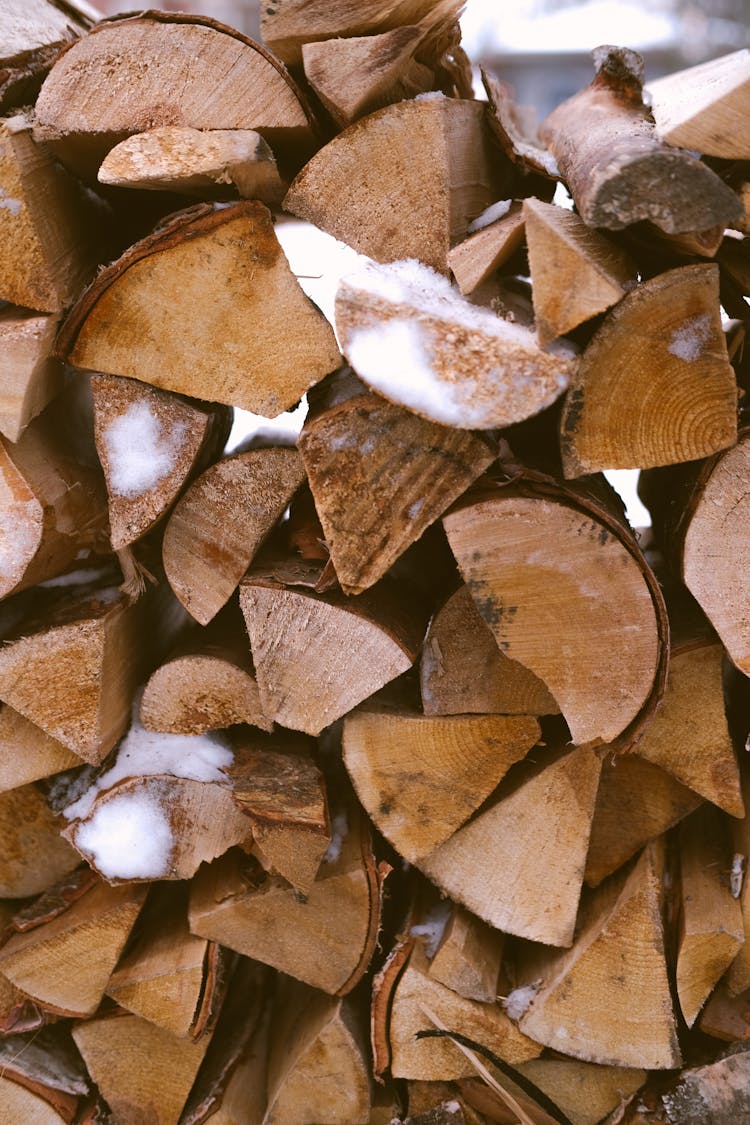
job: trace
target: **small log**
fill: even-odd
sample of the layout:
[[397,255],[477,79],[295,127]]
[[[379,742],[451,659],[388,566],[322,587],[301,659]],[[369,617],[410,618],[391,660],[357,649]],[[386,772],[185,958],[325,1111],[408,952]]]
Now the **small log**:
[[90,1086],[85,1069],[67,1033],[58,1027],[27,1035],[12,1035],[0,1041],[0,1101],[6,1121],[32,1122],[36,1125],[72,1125],[80,1120],[79,1113]]
[[29,784],[0,794],[0,837],[4,841],[0,870],[0,898],[22,898],[37,894],[74,869],[80,862],[75,852],[60,835],[62,819],[51,811],[42,793],[36,786]]
[[737,385],[727,352],[720,316],[718,267],[710,264],[696,264],[663,273],[637,287],[611,312],[586,349],[572,381],[561,419],[561,446],[565,476],[572,477],[604,469],[644,468],[704,458],[737,442]]
[[208,462],[219,456],[228,436],[230,423],[228,410],[188,402],[139,382],[110,375],[96,374],[91,378],[96,446],[107,484],[111,544],[116,551],[128,546],[151,530],[173,504],[189,478]]
[[498,981],[504,945],[504,935],[484,923],[474,915],[453,903],[440,943],[429,963],[428,976],[444,985],[465,998],[494,1004],[498,998]]
[[107,185],[145,190],[166,191],[202,198],[251,198],[272,205],[281,203],[287,187],[281,179],[272,150],[260,134],[252,130],[205,130],[166,125],[132,135],[115,145],[102,162],[97,175],[99,182]]
[[746,1047],[718,1061],[683,1071],[675,1088],[662,1096],[668,1122],[672,1125],[705,1125],[708,1121],[713,1125],[732,1125],[746,1115],[750,1106],[748,1094],[748,1084],[750,1080],[750,1052]]
[[566,946],[572,942],[601,765],[596,752],[582,746],[523,780],[516,789],[487,808],[430,854],[419,859],[420,868],[440,889],[497,929],[551,945]]
[[726,1042],[746,1041],[750,1039],[750,998],[747,993],[733,995],[725,982],[721,981],[709,997],[698,1018],[696,1025],[702,1033]]
[[535,982],[531,1002],[519,1023],[520,1030],[542,1044],[581,1059],[606,1065],[654,1069],[677,1068],[681,1062],[667,975],[661,914],[663,851],[660,844],[649,844],[631,871],[597,889],[583,907],[574,944],[569,950],[537,950],[523,969],[521,982]]
[[[464,237],[468,223],[496,199],[503,197],[503,167],[492,150],[480,102],[440,97],[432,99],[402,101],[377,111],[348,128],[318,152],[293,181],[283,204],[285,210],[322,228],[361,253],[382,262],[413,258],[446,273],[449,247]],[[408,222],[393,222],[393,215],[409,215]]]
[[642,99],[643,60],[637,53],[623,48],[603,47],[594,50],[596,75],[590,86],[556,107],[542,125],[541,136],[553,154],[585,224],[615,231],[645,219],[668,233],[702,231],[719,224],[730,225],[742,210],[734,193],[708,167],[688,153],[661,143]]
[[207,1036],[197,1042],[180,1038],[144,1019],[121,1010],[115,1010],[76,1025],[73,1030],[73,1037],[90,1074],[105,1099],[115,1119],[123,1125],[138,1125],[146,1119],[154,1125],[172,1125],[178,1120],[208,1046]]
[[525,230],[525,217],[520,203],[512,202],[506,214],[488,225],[477,229],[448,252],[447,261],[462,294],[467,295],[472,293],[497,270],[501,268],[523,245]]
[[603,762],[586,863],[585,879],[588,885],[596,886],[608,875],[619,868],[650,840],[661,835],[696,809],[701,802],[701,796],[685,786],[670,773],[635,754],[607,755]]
[[462,584],[435,613],[430,622],[423,646],[420,667],[422,705],[426,715],[443,715],[473,713],[523,714],[536,716],[559,713],[559,709],[544,683],[523,665],[508,658],[498,646],[490,629],[479,612],[467,586]]
[[[298,167],[314,146],[315,126],[312,115],[296,85],[279,62],[259,45],[236,30],[207,17],[150,11],[129,18],[103,22],[90,34],[61,53],[44,84],[36,104],[35,138],[48,142],[55,154],[78,174],[93,180],[107,152],[127,136],[167,124],[202,130],[258,130],[278,154]],[[117,90],[127,88],[127,98],[120,97]]]
[[371,1102],[369,1071],[365,1034],[358,1014],[350,1001],[324,995],[296,982],[283,983],[278,998],[278,1013],[272,1029],[267,1082],[268,1103],[262,1125],[305,1125],[324,1121],[333,1125],[369,1125]]
[[336,329],[343,351],[357,375],[380,395],[434,422],[463,429],[491,429],[511,425],[541,411],[557,399],[568,386],[577,362],[574,346],[562,342],[543,352],[530,329],[462,300],[446,280],[417,262],[398,262],[390,266],[367,265],[344,280],[337,291],[335,309]]
[[356,985],[369,965],[380,922],[380,884],[384,873],[376,870],[366,823],[351,810],[346,816],[308,895],[302,895],[280,878],[266,876],[258,864],[234,851],[201,870],[193,882],[190,906],[190,931],[277,969],[329,994],[344,995]]
[[28,105],[33,102],[44,78],[60,49],[76,37],[85,33],[99,17],[86,3],[79,4],[49,0],[38,0],[19,9],[12,3],[3,4],[2,16],[2,48],[0,52],[0,113],[15,106]]
[[523,202],[523,219],[528,250],[535,318],[540,344],[546,344],[615,305],[636,283],[638,271],[635,262],[619,247],[585,225],[579,217],[569,210],[530,197]]
[[[634,738],[663,689],[666,619],[661,593],[632,536],[600,503],[581,493],[574,495],[528,475],[513,483],[468,495],[442,520],[453,552],[477,606],[506,656],[524,665],[544,682],[565,716],[575,744]],[[623,661],[613,670],[610,655],[617,649]],[[571,660],[570,638],[575,633],[575,659]]]
[[304,479],[304,468],[297,452],[291,448],[277,447],[237,453],[216,462],[193,483],[178,503],[167,524],[163,544],[163,557],[166,574],[175,593],[190,614],[203,625],[208,624],[230,598],[259,548],[281,516]]
[[335,571],[345,593],[358,594],[378,581],[396,560],[495,459],[497,451],[494,442],[486,436],[435,425],[370,393],[359,381],[344,374],[333,379],[325,395],[313,396],[310,412],[297,442]]
[[141,700],[140,717],[143,724],[149,730],[175,734],[195,735],[245,722],[270,732],[273,725],[263,711],[246,638],[239,614],[229,616],[223,614],[204,630],[193,630],[185,640],[149,678]]
[[0,792],[12,790],[82,764],[81,758],[7,705],[0,707]]
[[692,1027],[709,995],[731,964],[745,939],[741,906],[731,892],[726,872],[729,866],[729,843],[725,824],[718,809],[705,805],[680,824],[679,834],[681,885],[681,919],[677,958],[676,979],[677,994],[685,1022]]
[[0,297],[16,305],[46,313],[58,313],[74,301],[93,274],[97,265],[110,249],[104,238],[106,212],[102,204],[57,162],[46,148],[32,140],[30,116],[19,114],[0,120],[0,200]]
[[364,708],[345,717],[342,738],[343,758],[360,800],[375,824],[405,860],[419,864],[447,842],[492,793],[513,764],[525,756],[541,734],[536,720],[527,716],[424,716],[413,713]]
[[546,1057],[521,1063],[517,1069],[567,1114],[569,1120],[577,1125],[599,1125],[609,1113],[616,1110],[645,1083],[648,1074],[644,1069],[605,1066],[569,1059]]
[[[290,268],[274,232],[270,212],[261,202],[243,201],[217,209],[205,203],[179,213],[100,272],[63,323],[56,350],[74,366],[138,379],[160,388],[274,417],[292,406],[310,386],[341,364],[331,326],[305,295]],[[230,290],[222,282],[229,275],[234,279]]]
[[18,988],[45,1009],[64,1016],[85,1018],[93,1015],[102,999],[110,977],[145,900],[146,888],[139,886],[112,887],[102,882],[95,885],[52,920],[28,931],[14,934],[0,949],[0,972]]
[[659,138],[666,143],[712,156],[736,160],[750,160],[750,131],[746,125],[750,106],[750,57],[745,49],[709,61],[665,76],[648,83],[649,104]]
[[317,736],[326,727],[413,665],[423,636],[424,620],[420,607],[407,603],[406,593],[385,585],[375,587],[353,600],[340,593],[316,594],[299,581],[314,585],[321,572],[320,564],[286,564],[270,570],[259,568],[249,573],[240,587],[240,604],[245,618],[254,659],[260,696],[265,713],[282,726]]
[[7,307],[0,310],[0,432],[12,442],[17,442],[29,422],[41,412],[47,404],[63,388],[63,371],[61,365],[50,356],[59,318],[54,315],[35,314],[21,309]]

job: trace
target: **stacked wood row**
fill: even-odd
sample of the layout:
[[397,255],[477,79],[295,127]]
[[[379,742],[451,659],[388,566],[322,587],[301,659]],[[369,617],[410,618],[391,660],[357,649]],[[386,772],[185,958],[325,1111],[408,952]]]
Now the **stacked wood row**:
[[[38,0],[23,10],[1,3],[0,282],[0,1121],[80,1125],[550,1125],[671,1125],[745,1120],[750,1086],[750,773],[743,759],[750,723],[748,359],[744,347],[750,292],[750,65],[744,52],[654,83],[645,94],[640,58],[624,48],[597,50],[594,80],[531,133],[503,80],[485,73],[486,101],[475,100],[457,21],[461,3],[274,0],[263,11],[263,46],[208,18],[153,12],[99,22],[67,3]],[[334,236],[363,257],[337,288],[333,324],[303,292],[273,225],[282,210]],[[296,443],[228,439],[235,411],[277,419],[305,397],[309,408]],[[603,472],[638,468],[654,530],[636,535]]]

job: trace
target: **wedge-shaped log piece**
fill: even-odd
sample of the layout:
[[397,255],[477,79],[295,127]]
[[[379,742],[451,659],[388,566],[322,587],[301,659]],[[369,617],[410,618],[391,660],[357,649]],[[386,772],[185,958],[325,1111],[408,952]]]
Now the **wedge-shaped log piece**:
[[61,818],[51,811],[42,792],[30,784],[0,794],[0,832],[4,842],[0,862],[0,898],[22,898],[39,893],[78,865],[79,860],[74,850],[60,835],[63,824]]
[[73,1121],[81,1120],[78,1115],[90,1090],[90,1083],[82,1062],[71,1041],[67,1030],[59,1026],[26,1035],[11,1035],[0,1040],[0,1064],[2,1075],[0,1090],[0,1101],[5,1119],[9,1122],[32,1122],[36,1125],[72,1125]]
[[407,603],[405,592],[383,585],[377,586],[352,601],[339,592],[320,595],[298,583],[301,578],[313,586],[321,571],[320,564],[303,564],[251,571],[240,586],[240,604],[246,621],[264,712],[282,726],[315,735],[414,664],[425,624],[419,608]]
[[527,716],[477,715],[429,717],[407,712],[382,711],[363,709],[345,717],[342,741],[344,760],[358,795],[370,817],[403,858],[418,864],[452,836],[492,793],[512,765],[526,755],[541,734],[537,720]]
[[200,1001],[206,982],[206,972],[210,943],[189,933],[187,918],[187,897],[185,884],[168,884],[155,888],[140,921],[137,936],[110,979],[105,992],[121,1006],[181,1038],[195,1037],[195,1018],[200,1010]]
[[498,646],[489,627],[480,613],[467,587],[462,584],[436,612],[430,622],[423,647],[420,668],[422,704],[426,715],[478,713],[542,715],[559,713],[559,709],[544,683],[523,665],[507,657]]
[[344,376],[334,380],[316,410],[315,399],[298,441],[298,445],[335,570],[344,593],[357,594],[375,583],[397,559],[496,458],[496,443],[482,435],[439,426],[367,392],[358,380]]
[[66,1016],[90,1017],[96,1011],[103,997],[108,981],[127,940],[146,896],[146,888],[139,886],[112,887],[105,883],[97,883],[66,910],[44,925],[12,936],[0,950],[0,973],[47,1010]]
[[[632,738],[664,689],[666,621],[662,595],[632,536],[603,507],[530,477],[525,484],[496,487],[466,497],[443,521],[453,553],[477,606],[505,655],[524,665],[544,682],[565,716],[575,744]],[[619,651],[623,660],[613,669],[610,652]],[[570,645],[575,635],[575,657]]]
[[565,476],[572,477],[604,469],[645,468],[700,459],[734,444],[737,437],[737,385],[728,356],[720,317],[718,267],[699,263],[660,274],[633,290],[609,315],[584,352],[570,388],[561,419],[561,446]]
[[97,764],[103,760],[126,729],[136,685],[141,682],[156,652],[147,650],[148,632],[158,630],[159,643],[167,642],[175,627],[174,602],[158,589],[151,590],[134,605],[113,587],[86,587],[75,593],[54,590],[49,599],[37,599],[37,615],[22,622],[0,649],[0,698],[85,761]]
[[743,816],[745,808],[740,790],[739,770],[726,719],[722,678],[723,648],[716,638],[704,635],[676,641],[670,654],[670,664],[663,702],[637,746],[637,755],[667,771],[690,789],[735,817]]
[[[270,212],[261,202],[245,201],[217,209],[206,203],[179,213],[97,275],[65,322],[56,347],[73,365],[110,374],[123,375],[195,398],[232,405],[272,417],[286,410],[313,384],[341,364],[331,326],[303,292],[289,266],[273,230]],[[231,288],[223,282],[232,276]]]
[[82,764],[80,757],[7,705],[0,707],[0,791],[11,790]]
[[173,1125],[179,1117],[209,1044],[209,1038],[205,1037],[197,1042],[177,1037],[147,1020],[119,1009],[75,1025],[73,1037],[91,1075],[116,1120],[126,1125],[147,1121],[156,1125]]
[[597,73],[591,85],[557,107],[542,125],[541,136],[553,154],[585,224],[615,230],[646,219],[668,233],[703,231],[718,224],[729,225],[742,212],[738,199],[719,177],[691,154],[660,142],[642,99],[643,60],[634,51],[603,46],[593,52]]
[[380,872],[376,870],[365,821],[350,811],[306,897],[277,877],[266,877],[258,864],[235,851],[200,871],[193,883],[190,906],[190,925],[192,932],[254,958],[327,993],[342,995],[352,990],[369,965],[380,921]]
[[663,769],[643,759],[636,753],[613,758],[611,754],[604,757],[586,864],[585,879],[590,886],[595,886],[629,859],[650,840],[662,834],[696,809],[701,802],[701,797]]
[[687,1069],[683,1072],[675,1088],[662,1096],[668,1122],[672,1125],[702,1125],[709,1121],[714,1125],[732,1125],[748,1112],[748,1083],[750,1079],[750,1051],[746,1048],[705,1066]]
[[0,67],[2,74],[0,81],[0,110],[17,105],[27,105],[32,103],[45,76],[60,49],[78,35],[84,34],[99,15],[85,4],[73,4],[51,0],[30,0],[21,10],[10,0],[6,0],[2,7],[3,46],[0,52]]
[[698,1018],[696,1025],[701,1032],[714,1038],[731,1043],[750,1040],[750,997],[745,993],[733,996],[724,979],[714,990],[709,997]]
[[679,832],[681,895],[681,923],[678,944],[676,984],[680,1006],[687,1025],[692,1027],[704,1003],[737,954],[745,939],[741,906],[732,894],[727,872],[730,866],[729,841],[725,823],[718,809],[705,805],[681,823]]
[[502,267],[523,244],[525,227],[525,218],[520,202],[511,204],[506,214],[495,221],[476,230],[449,251],[447,261],[462,294],[467,295],[473,292],[494,272]]
[[177,505],[168,522],[163,541],[163,557],[166,574],[177,596],[191,615],[203,625],[208,624],[232,595],[260,546],[280,517],[304,479],[304,468],[297,452],[289,448],[277,447],[237,453],[219,461],[204,472],[190,487]]
[[278,999],[277,1015],[272,1028],[267,1083],[268,1102],[263,1125],[305,1125],[324,1121],[333,1125],[369,1125],[371,1102],[368,1056],[365,1031],[359,1013],[350,1001],[324,995],[296,982],[284,981]]
[[419,866],[444,892],[499,930],[552,945],[567,946],[572,942],[601,765],[598,755],[589,748],[580,747],[523,781],[518,788],[481,813],[430,854],[419,860]]
[[747,123],[750,110],[750,54],[744,49],[677,72],[648,83],[647,90],[658,137],[666,143],[713,156],[736,160],[750,160],[750,130]]
[[394,1077],[411,1078],[430,1081],[450,1080],[476,1074],[472,1064],[448,1038],[415,1038],[419,1031],[434,1029],[434,1024],[425,1009],[437,1016],[445,1027],[479,1043],[512,1065],[537,1057],[543,1048],[521,1033],[499,1004],[488,1004],[465,998],[429,976],[427,958],[420,944],[416,944],[395,986],[390,1005],[389,1036],[392,1054],[391,1068]]
[[[376,111],[348,128],[318,152],[294,180],[284,201],[284,209],[314,224],[380,263],[413,258],[446,273],[449,247],[464,237],[468,223],[503,194],[502,166],[492,150],[481,103],[450,98],[403,101]],[[408,216],[408,221],[393,222],[393,215]]]
[[52,347],[58,324],[58,316],[35,314],[23,309],[7,307],[0,310],[0,432],[13,442],[17,442],[28,424],[63,387],[63,371],[59,362],[51,358]]
[[567,1114],[569,1120],[577,1125],[597,1125],[611,1112],[616,1110],[643,1085],[648,1074],[644,1069],[603,1066],[572,1059],[552,1058],[539,1058],[519,1065],[518,1070]]
[[97,374],[91,378],[96,447],[105,475],[109,504],[111,544],[117,551],[145,535],[170,508],[190,477],[203,465],[219,456],[227,438],[230,424],[228,411],[192,403],[142,383],[109,375]]
[[635,285],[638,273],[636,264],[622,249],[585,225],[572,211],[530,197],[523,202],[523,215],[529,259],[536,326],[540,342],[546,344],[616,304]]
[[167,191],[207,198],[239,197],[256,199],[269,204],[279,204],[286,190],[270,147],[260,134],[252,130],[203,130],[165,125],[132,136],[116,145],[102,162],[97,179],[103,184],[137,189]]
[[444,985],[465,998],[494,1004],[498,997],[498,982],[505,936],[459,906],[451,904],[448,918],[438,946],[429,963],[428,976]]
[[336,329],[343,350],[354,371],[378,394],[430,420],[463,429],[490,429],[511,425],[541,411],[557,399],[567,387],[578,362],[572,345],[561,342],[542,352],[532,331],[463,300],[444,277],[418,263],[404,260],[385,267],[370,263],[343,281],[337,293],[335,307]]
[[582,911],[575,942],[569,951],[538,950],[523,969],[529,983],[536,982],[537,991],[519,1022],[520,1029],[538,1042],[575,1057],[607,1065],[669,1070],[681,1064],[666,968],[661,911],[661,887],[663,875],[663,846],[657,842],[647,847],[629,874],[608,882],[592,894]]
[[0,298],[16,305],[49,313],[59,312],[74,301],[93,274],[98,263],[109,255],[109,247],[103,242],[105,209],[93,193],[88,191],[55,160],[47,148],[32,140],[30,116],[17,114],[0,121],[0,189],[3,206],[0,210]]
[[[206,17],[150,11],[128,19],[104,23],[61,55],[43,86],[36,104],[35,137],[48,142],[57,156],[77,172],[92,179],[107,152],[127,136],[166,124],[203,130],[258,130],[279,153],[290,158],[298,166],[314,145],[314,127],[311,114],[286,70],[261,46],[234,29]],[[128,88],[127,99],[117,95],[118,88]]]

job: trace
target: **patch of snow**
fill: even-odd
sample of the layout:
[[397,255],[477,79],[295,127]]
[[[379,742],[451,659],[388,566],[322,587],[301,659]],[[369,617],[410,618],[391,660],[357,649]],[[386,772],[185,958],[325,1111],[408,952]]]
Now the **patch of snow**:
[[488,207],[467,226],[467,233],[471,234],[488,226],[506,215],[510,209],[512,202],[512,198],[495,202]]
[[38,584],[41,588],[49,588],[82,585],[94,583],[107,576],[111,576],[111,567],[105,567],[75,570],[44,581]]
[[103,433],[103,441],[108,463],[108,481],[111,491],[117,496],[134,497],[155,487],[173,471],[185,441],[188,426],[182,422],[177,422],[167,430],[146,400],[132,404],[124,413],[113,420]]
[[424,948],[426,956],[431,960],[435,955],[443,939],[446,927],[452,912],[452,904],[448,899],[439,902],[429,910],[423,923],[410,927],[411,936],[424,938]]
[[75,846],[91,858],[92,862],[105,878],[129,879],[162,878],[169,874],[169,861],[174,842],[167,811],[159,800],[149,793],[130,792],[99,802],[90,819],[79,825],[75,832]]
[[427,91],[417,95],[413,100],[418,101],[426,101],[443,99],[447,96],[441,91]]
[[518,1021],[527,1011],[535,997],[542,982],[538,980],[529,985],[514,989],[502,1000],[502,1005],[506,1013],[511,1020]]
[[346,812],[342,811],[334,816],[332,822],[332,838],[324,856],[322,862],[326,864],[331,864],[337,862],[340,857],[343,845],[343,842],[347,835],[349,830],[348,820]]
[[733,855],[730,873],[730,890],[732,897],[738,900],[741,894],[744,881],[747,863],[747,856],[741,853],[736,853]]
[[712,334],[713,316],[709,313],[705,313],[687,320],[677,329],[673,333],[667,349],[670,353],[687,362],[695,361],[704,349]]
[[22,201],[8,196],[1,187],[0,189],[0,208],[7,210],[15,217],[19,215],[22,209],[23,205]]

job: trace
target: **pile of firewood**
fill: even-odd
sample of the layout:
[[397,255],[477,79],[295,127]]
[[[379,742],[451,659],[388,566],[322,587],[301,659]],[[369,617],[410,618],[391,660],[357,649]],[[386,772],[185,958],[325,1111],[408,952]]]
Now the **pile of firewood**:
[[[0,1122],[128,1125],[530,1125],[737,1123],[750,1114],[750,816],[750,772],[737,761],[750,727],[750,429],[743,428],[750,263],[750,62],[746,51],[642,87],[641,60],[626,48],[599,48],[593,82],[532,131],[505,84],[484,73],[487,101],[476,100],[457,24],[461,0],[267,0],[262,46],[207,18],[149,12],[99,23],[65,0],[0,3],[0,1003]],[[306,296],[276,237],[272,208],[310,222],[363,255],[336,293],[335,326]],[[234,408],[274,419],[308,395],[309,409],[295,447],[254,437],[226,452]],[[637,468],[654,527],[638,541],[602,471]]]

